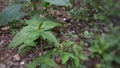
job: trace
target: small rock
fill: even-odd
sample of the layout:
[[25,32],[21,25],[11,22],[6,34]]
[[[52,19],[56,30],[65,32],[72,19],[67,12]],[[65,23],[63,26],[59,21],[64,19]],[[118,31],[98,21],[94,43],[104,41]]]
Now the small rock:
[[23,60],[20,64],[22,65],[26,63],[24,62]]
[[2,27],[1,30],[5,31],[10,29],[10,26],[5,26],[7,27]]
[[20,60],[20,58],[19,54],[17,54],[13,56],[14,59],[18,61]]
[[55,61],[57,64],[61,64],[61,60],[60,57],[57,57],[56,56]]
[[75,33],[75,31],[72,31],[72,33]]
[[29,57],[32,58],[33,58],[33,54],[30,54]]
[[84,46],[87,47],[89,46],[88,43],[84,43]]
[[4,58],[5,57],[1,57],[0,59],[3,60]]
[[65,21],[68,19],[64,18],[61,20]]
[[4,64],[0,64],[0,68],[5,68],[5,65]]
[[103,28],[104,32],[109,32],[110,31],[109,28],[105,27]]
[[1,46],[5,41],[6,40],[2,40],[0,43]]

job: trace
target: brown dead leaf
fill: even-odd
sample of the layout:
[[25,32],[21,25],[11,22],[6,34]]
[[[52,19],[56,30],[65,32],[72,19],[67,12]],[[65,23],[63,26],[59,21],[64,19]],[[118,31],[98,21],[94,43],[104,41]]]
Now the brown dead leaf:
[[13,56],[14,59],[18,61],[20,60],[20,56],[21,55],[17,54]]

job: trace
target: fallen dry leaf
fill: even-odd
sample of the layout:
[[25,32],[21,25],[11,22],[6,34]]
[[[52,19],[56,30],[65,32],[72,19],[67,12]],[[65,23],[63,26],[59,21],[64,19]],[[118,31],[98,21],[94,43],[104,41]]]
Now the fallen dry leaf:
[[17,54],[13,56],[14,59],[18,61],[20,60],[20,56],[21,55]]

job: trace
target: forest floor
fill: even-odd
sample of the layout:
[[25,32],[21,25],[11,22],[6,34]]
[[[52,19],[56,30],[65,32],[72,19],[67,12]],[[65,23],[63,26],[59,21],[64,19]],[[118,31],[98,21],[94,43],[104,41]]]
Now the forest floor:
[[[56,29],[53,29],[53,30],[58,37],[60,37],[61,41],[69,40],[73,41],[77,43],[82,40],[83,42],[84,40],[84,54],[89,55],[89,51],[86,49],[90,46],[89,45],[86,40],[87,39],[92,39],[90,38],[85,38],[82,36],[82,32],[86,31],[91,32],[92,32],[97,35],[104,34],[104,33],[108,33],[109,31],[109,26],[101,22],[99,22],[99,21],[93,24],[92,25],[92,26],[94,25],[95,27],[91,27],[91,23],[85,22],[79,22],[79,25],[77,21],[71,20],[69,19],[69,15],[66,15],[64,10],[65,9],[60,9],[62,10],[58,10],[55,14],[52,14],[58,18],[56,19],[62,23],[60,24],[65,24],[67,23],[66,27],[61,27],[61,31],[65,34],[67,35],[65,36],[64,36],[58,33]],[[0,25],[0,68],[26,68],[25,65],[26,64],[31,61],[37,56],[39,56],[41,52],[40,51],[39,46],[34,47],[32,52],[31,50],[30,52],[24,54],[20,54],[17,52],[18,48],[7,49],[7,46],[11,41],[14,35],[12,34],[11,33],[11,29],[9,25]],[[87,61],[84,63],[87,67],[88,68],[92,68],[92,64],[95,64],[91,62],[99,62],[95,59],[89,59],[91,60]],[[1,13],[2,9],[4,9],[7,4],[6,3],[6,2],[1,0],[0,3],[0,11]],[[71,37],[71,32],[74,35],[78,35],[74,37]],[[119,21],[115,19],[115,20],[112,21],[117,22]],[[97,27],[95,26],[99,27],[100,28],[95,28]]]

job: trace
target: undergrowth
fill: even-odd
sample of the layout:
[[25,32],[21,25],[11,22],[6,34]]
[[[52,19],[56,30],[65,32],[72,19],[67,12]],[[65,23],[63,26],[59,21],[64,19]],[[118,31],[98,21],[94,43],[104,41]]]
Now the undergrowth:
[[[60,38],[55,38],[57,37],[52,31],[52,29],[57,28],[59,31],[60,29],[63,25],[57,22],[56,23],[52,16],[51,18],[45,14],[47,14],[50,15],[48,13],[52,6],[59,6],[64,8],[68,8],[67,12],[71,17],[71,19],[76,21],[76,20],[93,23],[94,24],[93,22],[99,21],[102,22],[109,24],[108,22],[111,22],[109,17],[112,16],[117,15],[115,16],[120,17],[120,13],[117,11],[119,7],[113,0],[102,0],[104,1],[96,0],[82,0],[81,8],[75,8],[75,6],[71,6],[75,3],[74,2],[73,0],[25,0],[10,0],[9,6],[0,13],[0,24],[8,24],[12,26],[10,27],[17,27],[16,23],[18,22],[22,24],[22,27],[20,31],[14,36],[13,40],[9,43],[8,48],[16,47],[20,48],[18,50],[19,53],[23,53],[27,52],[32,49],[32,47],[38,46],[39,45],[42,54],[36,58],[31,62],[26,65],[29,68],[34,68],[38,67],[43,68],[48,68],[53,67],[59,65],[61,65],[62,68],[86,68],[86,65],[85,67],[84,62],[89,61],[90,58],[100,59],[98,63],[97,61],[94,65],[95,68],[119,68],[120,60],[120,53],[119,55],[120,45],[119,47],[120,40],[119,31],[113,30],[112,29],[113,28],[114,30],[114,27],[110,27],[111,28],[111,30],[109,34],[102,35],[98,36],[95,36],[94,33],[86,31],[82,33],[82,37],[87,38],[90,36],[94,39],[90,40],[88,39],[90,46],[87,50],[91,53],[88,56],[84,54],[84,43],[81,42],[83,41],[79,41],[79,43],[69,40],[66,40],[62,42],[58,39]],[[42,43],[46,42],[47,39],[47,43],[52,43],[54,44],[49,44],[48,47],[44,46]],[[50,47],[54,47],[52,50],[44,51],[44,48],[48,48]],[[59,8],[58,8],[54,10],[59,10]],[[37,44],[38,41],[40,44]],[[74,0],[76,1],[78,0]]]

